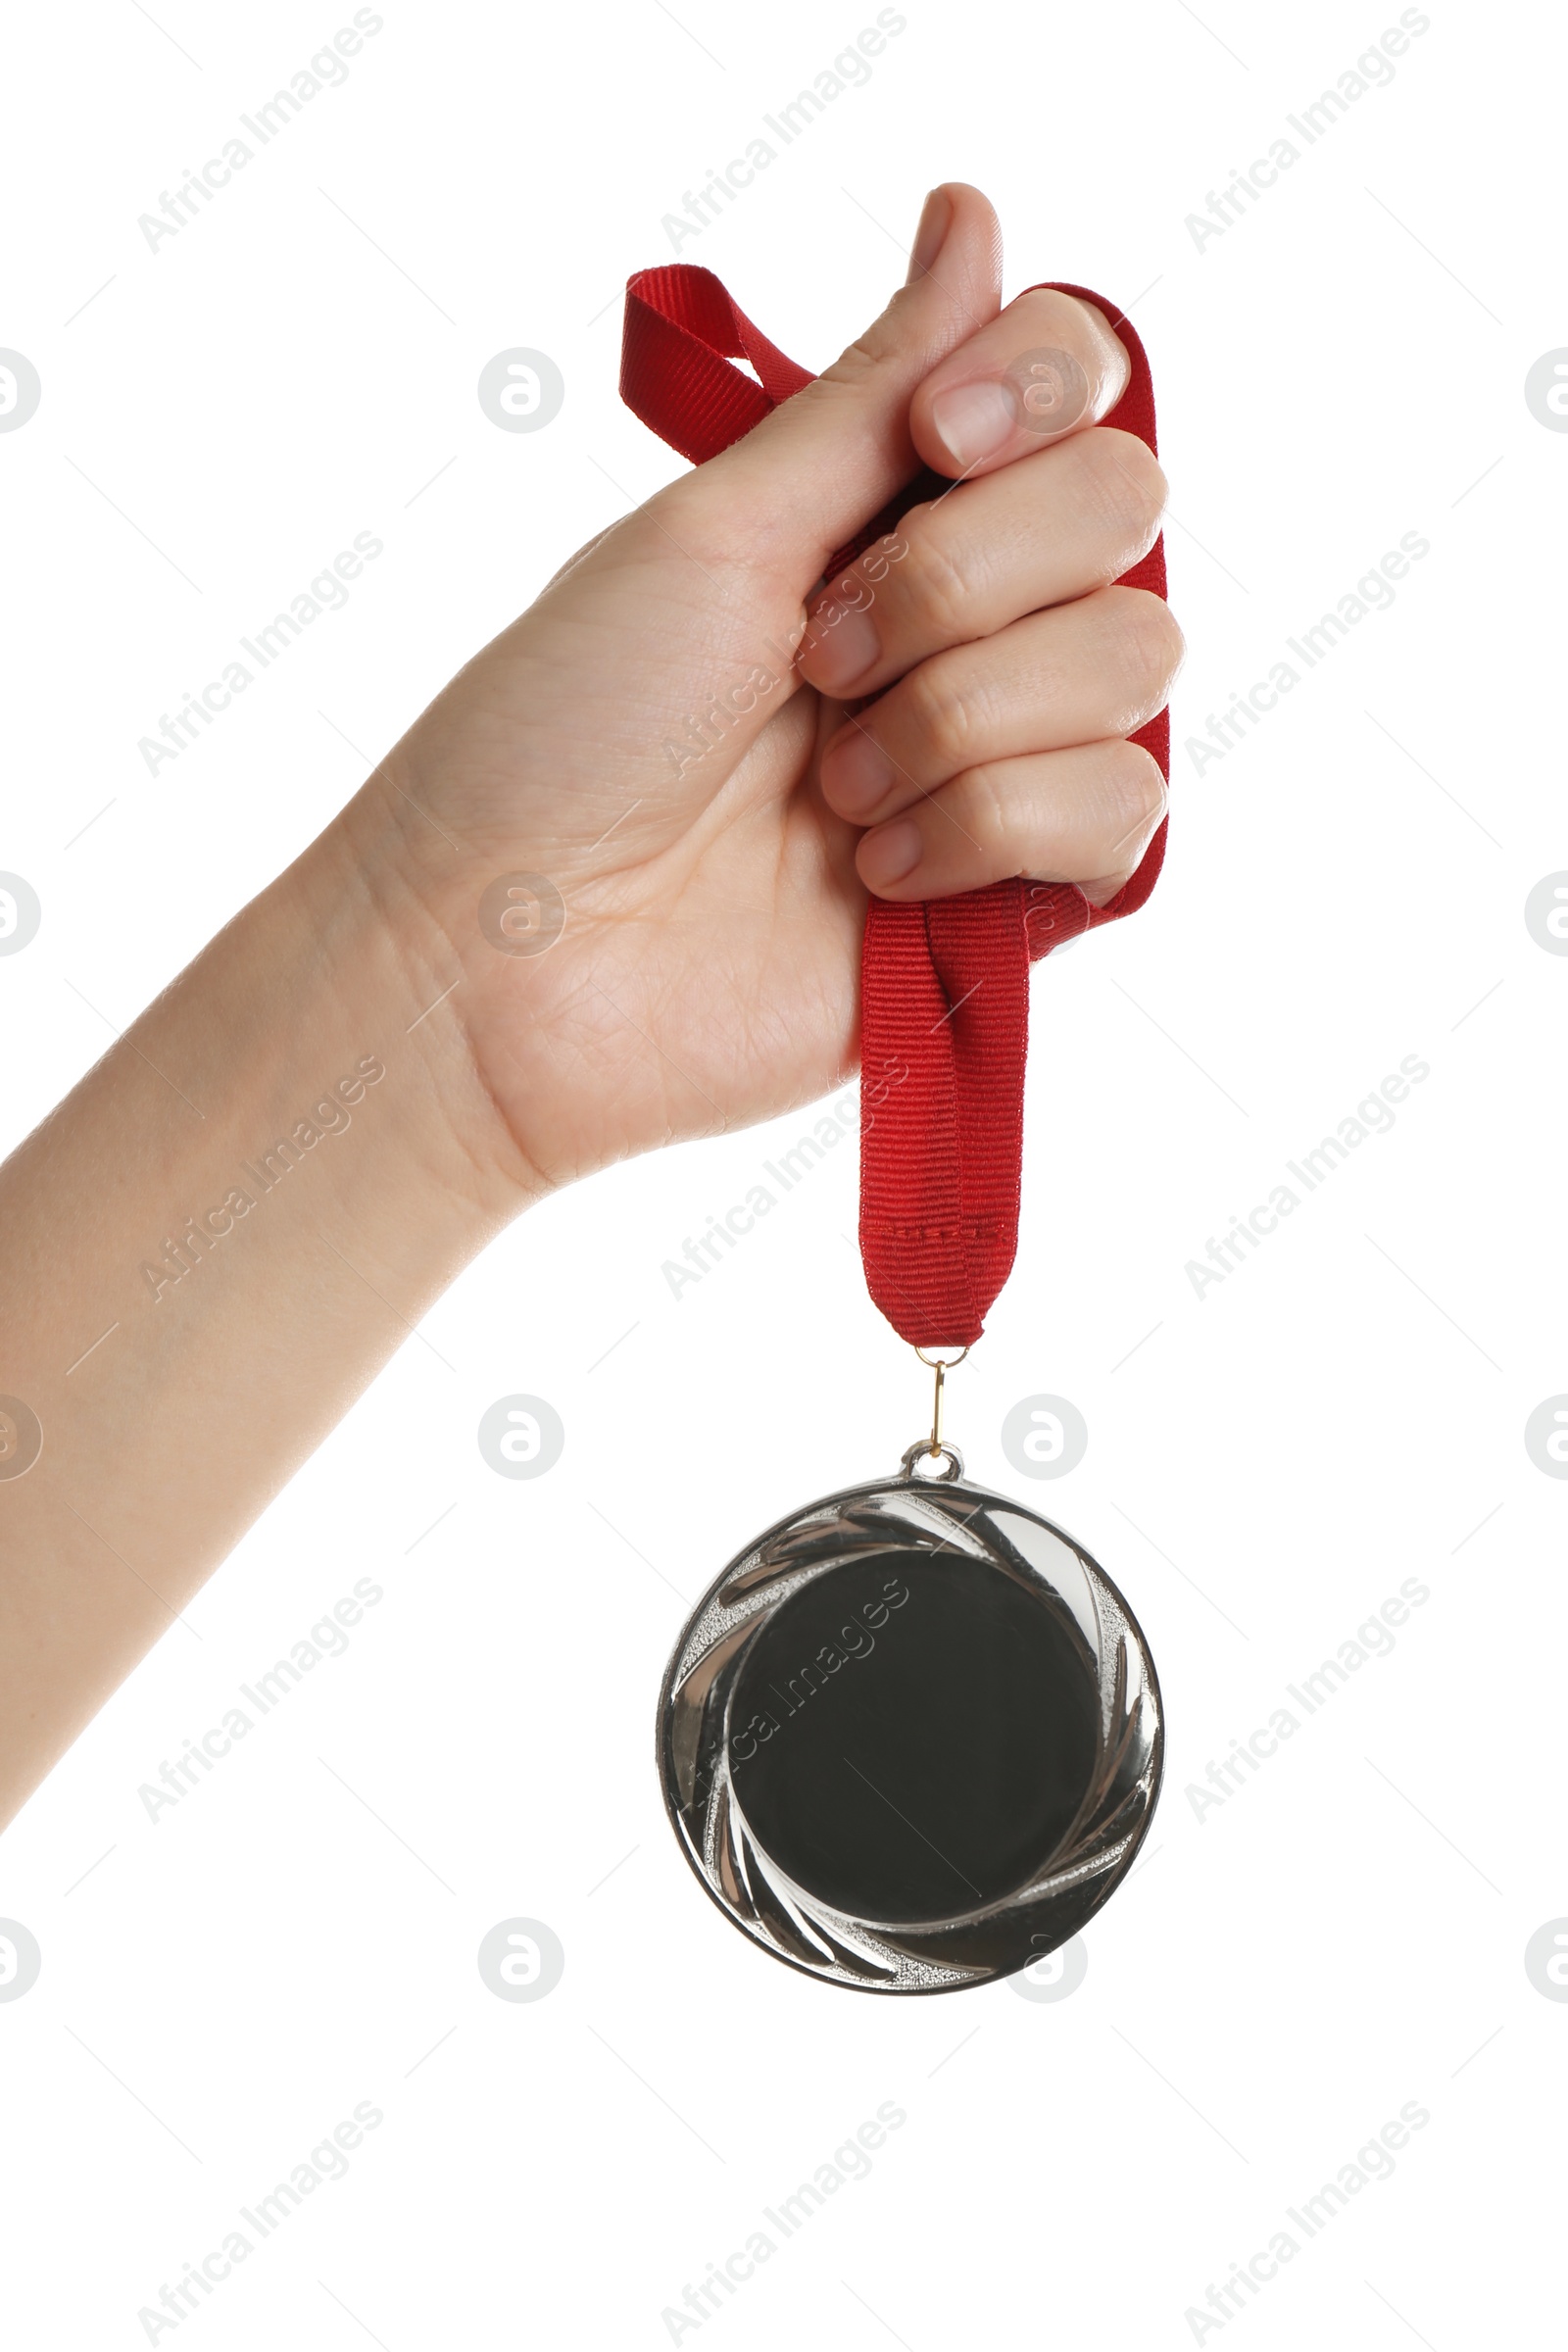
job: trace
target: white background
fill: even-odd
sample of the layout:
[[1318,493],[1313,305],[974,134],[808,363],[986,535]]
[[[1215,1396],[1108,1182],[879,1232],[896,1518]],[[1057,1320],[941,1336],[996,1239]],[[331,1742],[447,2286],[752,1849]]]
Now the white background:
[[[31,2349],[143,2343],[138,2315],[364,2100],[385,2118],[351,2160],[163,2341],[237,2347],[669,2342],[663,2312],[888,2100],[907,2123],[689,2342],[1190,2344],[1188,2313],[1409,2101],[1431,2122],[1219,2334],[1276,2347],[1534,2342],[1555,2307],[1564,2006],[1531,1986],[1525,1942],[1568,1907],[1560,1813],[1563,1486],[1526,1456],[1525,1416],[1568,1384],[1561,1339],[1564,961],[1527,934],[1525,895],[1568,860],[1557,717],[1567,442],[1526,409],[1526,369],[1568,339],[1560,237],[1562,24],[1521,8],[1437,5],[1396,68],[1309,149],[1286,127],[1399,16],[1365,0],[1286,12],[1238,0],[1023,10],[914,0],[886,53],[679,258],[709,264],[787,352],[821,367],[883,304],[929,183],[968,176],[1000,205],[1013,290],[1059,275],[1131,303],[1153,361],[1171,496],[1170,589],[1192,650],[1176,695],[1170,860],[1151,908],[1038,968],[1020,1263],[950,1402],[972,1475],[1022,1492],[998,1431],[1020,1396],[1065,1394],[1089,1420],[1083,1465],[1025,1495],[1086,1541],[1127,1592],[1158,1658],[1169,1717],[1167,1788],[1143,1867],[1090,1930],[1084,1985],[1054,2004],[991,1990],[899,2003],[841,1994],[768,1963],[709,1907],[664,1828],[649,1750],[657,1683],[688,1597],[776,1514],[895,1463],[928,1406],[926,1382],[866,1300],[855,1252],[852,1142],[678,1301],[660,1270],[808,1120],[679,1150],[607,1173],[523,1219],[457,1286],[190,1610],[0,1843],[0,1903],[43,1947],[38,1984],[0,2012],[6,2337]],[[5,1142],[20,1138],[220,922],[316,832],[436,688],[581,543],[679,466],[617,403],[618,287],[671,250],[662,220],[875,18],[845,0],[755,11],[627,0],[592,13],[393,0],[350,70],[156,253],[136,221],[350,20],[323,0],[255,10],[102,1],[13,26],[3,161],[10,248],[0,336],[41,371],[38,415],[0,443],[6,691],[0,862],[40,894],[40,934],[0,967]],[[386,553],[197,745],[150,777],[136,744],[362,530]],[[179,1804],[150,1821],[136,1792],[364,1576],[383,1592],[353,1637]],[[1184,1268],[1408,1054],[1431,1076],[1246,1264],[1199,1298]],[[1201,769],[1182,747],[1409,531],[1431,552],[1239,748]],[[1185,1791],[1411,1576],[1430,1600],[1241,1790],[1200,1817]],[[519,1390],[557,1405],[566,1451],[537,1482],[496,1478],[474,1444],[483,1408]],[[548,431],[501,433],[474,397],[483,363],[517,344],[557,360],[567,398]],[[555,1929],[566,1973],[537,2004],[496,2000],[474,1965],[481,1935],[515,1914]],[[1185,220],[1283,132],[1304,152],[1246,217],[1199,247]]]

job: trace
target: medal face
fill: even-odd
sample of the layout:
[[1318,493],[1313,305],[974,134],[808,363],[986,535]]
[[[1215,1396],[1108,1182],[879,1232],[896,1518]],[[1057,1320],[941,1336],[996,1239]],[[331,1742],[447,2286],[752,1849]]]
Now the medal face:
[[1082,1546],[1026,1506],[966,1482],[957,1453],[944,1448],[945,1476],[915,1476],[916,1446],[900,1475],[838,1493],[783,1520],[729,1565],[699,1602],[677,1643],[661,1694],[657,1746],[666,1807],[690,1864],[719,1908],[765,1951],[817,1978],[866,1991],[937,1993],[1013,1974],[1078,1933],[1130,1868],[1157,1800],[1163,1745],[1157,1682],[1144,1638],[1119,1592]]

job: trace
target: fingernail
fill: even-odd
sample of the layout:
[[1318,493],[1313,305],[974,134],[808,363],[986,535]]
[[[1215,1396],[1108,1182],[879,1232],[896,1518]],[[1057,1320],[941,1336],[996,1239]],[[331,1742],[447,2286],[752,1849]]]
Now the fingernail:
[[821,779],[825,797],[836,812],[854,821],[862,821],[887,797],[896,776],[895,764],[877,743],[861,729],[855,729],[832,746],[823,758]]
[[959,466],[966,470],[998,451],[1018,429],[1019,418],[1015,397],[1007,385],[996,379],[956,385],[940,392],[932,400],[932,420],[947,450]]
[[919,862],[922,844],[918,823],[908,818],[900,818],[867,834],[860,845],[858,862],[862,878],[873,891],[890,887],[907,878]]
[[837,608],[838,617],[832,617],[835,608],[830,603],[813,615],[812,630],[817,640],[810,650],[809,662],[812,683],[831,695],[840,695],[868,670],[880,654],[879,634],[867,612],[860,609]]
[[930,192],[924,204],[911,253],[906,283],[910,285],[934,266],[953,219],[953,202],[941,188]]

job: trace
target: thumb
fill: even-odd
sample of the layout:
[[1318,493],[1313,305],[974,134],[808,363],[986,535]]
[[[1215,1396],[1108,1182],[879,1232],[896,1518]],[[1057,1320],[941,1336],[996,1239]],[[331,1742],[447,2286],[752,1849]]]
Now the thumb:
[[772,546],[808,582],[818,577],[832,555],[920,470],[922,462],[909,433],[909,405],[916,388],[940,362],[997,315],[1000,308],[1001,233],[994,208],[976,188],[957,182],[941,185],[927,196],[906,282],[872,325],[821,375],[792,397],[695,477],[722,494],[730,515]]

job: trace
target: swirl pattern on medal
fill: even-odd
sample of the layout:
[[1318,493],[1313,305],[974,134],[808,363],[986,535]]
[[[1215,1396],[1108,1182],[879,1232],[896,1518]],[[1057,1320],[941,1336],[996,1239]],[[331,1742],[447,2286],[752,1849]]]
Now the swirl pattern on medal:
[[[1144,1639],[1118,1591],[1083,1547],[1026,1506],[965,1482],[916,1479],[907,1473],[832,1495],[781,1522],[729,1565],[697,1605],[672,1657],[661,1697],[658,1744],[666,1806],[691,1867],[731,1921],[777,1958],[817,1978],[870,1992],[948,1991],[1013,1973],[1069,1939],[1101,1906],[1129,1868],[1152,1816],[1162,1764],[1162,1731],[1157,1682]],[[749,1814],[745,1771],[737,1781],[733,1701],[768,1627],[817,1580],[869,1564],[912,1571],[937,1558],[1008,1580],[1012,1603],[1021,1595],[1048,1613],[1080,1683],[1092,1752],[1067,1822],[1005,1886],[954,1911],[911,1919],[865,1916],[809,1888],[768,1847]]]

